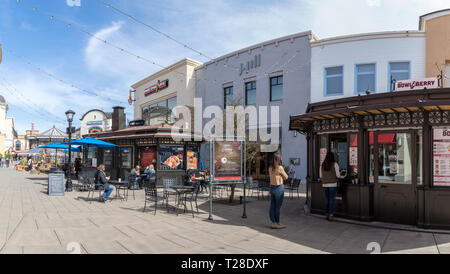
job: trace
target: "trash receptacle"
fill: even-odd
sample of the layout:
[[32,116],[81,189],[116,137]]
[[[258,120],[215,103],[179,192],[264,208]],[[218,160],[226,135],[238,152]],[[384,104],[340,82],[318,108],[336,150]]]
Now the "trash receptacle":
[[49,174],[48,183],[48,195],[51,196],[64,196],[65,194],[65,176],[63,172],[59,171],[53,171],[55,172]]

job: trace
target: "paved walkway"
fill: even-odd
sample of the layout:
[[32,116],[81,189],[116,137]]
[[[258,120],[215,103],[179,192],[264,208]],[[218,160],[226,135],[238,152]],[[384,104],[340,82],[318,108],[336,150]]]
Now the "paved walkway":
[[46,193],[47,176],[17,172],[10,169],[0,169],[0,253],[68,253],[72,252],[91,253],[261,253],[369,253],[366,248],[370,242],[378,243],[383,253],[450,253],[450,235],[400,231],[367,227],[344,223],[330,223],[320,218],[303,215],[303,199],[286,199],[282,211],[282,220],[288,227],[283,230],[269,230],[267,218],[268,200],[259,200],[251,197],[248,207],[248,219],[242,219],[242,206],[233,206],[216,203],[214,221],[208,221],[208,204],[206,198],[201,199],[200,214],[194,217],[189,213],[177,215],[160,208],[155,216],[151,211],[143,213],[143,191],[137,192],[136,201],[132,197],[126,202],[116,200],[105,204],[94,201],[90,202],[86,200],[87,193],[75,191],[63,197],[49,197]]

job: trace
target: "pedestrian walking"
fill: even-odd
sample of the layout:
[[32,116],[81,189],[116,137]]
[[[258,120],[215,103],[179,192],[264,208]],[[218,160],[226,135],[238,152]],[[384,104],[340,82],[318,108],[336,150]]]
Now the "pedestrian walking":
[[288,175],[290,179],[294,179],[295,177],[295,164],[293,160],[290,160],[289,168],[288,171]]
[[334,209],[335,199],[337,191],[337,186],[338,180],[340,176],[339,171],[339,166],[336,161],[334,153],[328,152],[321,166],[320,171],[320,176],[324,190],[325,196],[325,211],[326,217],[328,221],[334,221]]
[[270,183],[270,197],[271,195],[270,212],[271,228],[276,229],[281,229],[286,227],[280,223],[280,213],[284,198],[284,180],[288,180],[288,176],[285,171],[282,165],[281,154],[277,151],[273,156],[273,158],[269,167]]

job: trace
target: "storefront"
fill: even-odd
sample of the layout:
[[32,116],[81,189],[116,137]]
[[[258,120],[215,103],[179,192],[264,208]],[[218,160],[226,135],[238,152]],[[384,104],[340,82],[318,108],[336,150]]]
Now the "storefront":
[[307,134],[308,143],[307,180],[308,203],[313,213],[324,213],[324,195],[322,186],[319,182],[319,168],[328,150],[336,154],[342,177],[336,204],[337,216],[366,221],[376,221],[414,225],[427,228],[450,228],[450,89],[435,89],[407,91],[357,96],[310,104],[306,114],[294,115],[290,117],[290,129]]
[[[106,150],[100,149],[97,151],[99,160],[105,164],[107,171],[111,174],[112,178],[125,178],[125,174],[131,171],[134,167],[138,165],[143,169],[152,164],[157,172],[157,181],[161,186],[163,178],[176,178],[179,184],[183,184],[185,174],[188,169],[200,169],[199,150],[199,142],[194,142],[174,141],[172,137],[172,126],[168,125],[157,125],[155,126],[136,126],[116,131],[99,133],[90,135],[91,137],[115,144],[120,148]],[[176,135],[184,137],[181,133]]]

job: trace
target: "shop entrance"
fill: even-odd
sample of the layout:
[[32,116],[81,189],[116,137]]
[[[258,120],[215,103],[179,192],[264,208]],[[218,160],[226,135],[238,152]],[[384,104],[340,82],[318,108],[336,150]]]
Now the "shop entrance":
[[416,198],[415,161],[413,161],[415,152],[414,145],[414,132],[410,131],[398,132],[369,132],[370,158],[370,182],[374,184],[374,211],[376,220],[386,222],[415,225],[416,215]]
[[338,163],[340,169],[341,175],[345,176],[347,175],[348,163],[348,147],[347,136],[346,132],[341,134],[333,134],[329,136],[329,151],[333,152],[337,158],[336,159]]

